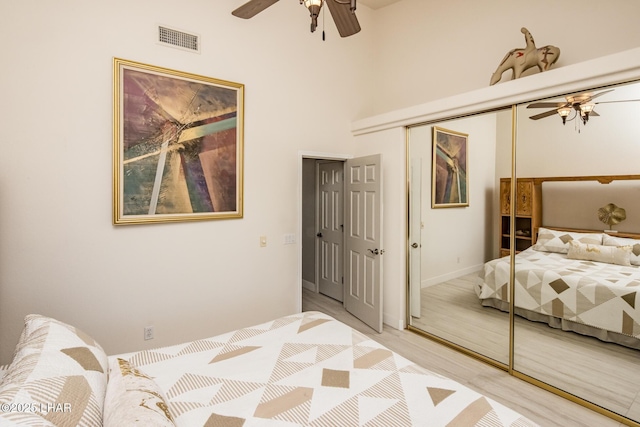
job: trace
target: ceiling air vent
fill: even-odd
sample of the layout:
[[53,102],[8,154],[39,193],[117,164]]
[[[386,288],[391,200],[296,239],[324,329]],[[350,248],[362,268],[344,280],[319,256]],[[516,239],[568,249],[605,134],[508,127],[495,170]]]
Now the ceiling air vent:
[[164,45],[178,48],[194,52],[200,52],[199,36],[163,26],[158,26],[158,39],[159,43]]

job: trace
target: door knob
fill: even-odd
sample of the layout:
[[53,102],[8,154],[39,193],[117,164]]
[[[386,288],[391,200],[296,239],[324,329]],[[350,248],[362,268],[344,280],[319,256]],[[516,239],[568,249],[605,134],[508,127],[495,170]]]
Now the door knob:
[[370,252],[375,255],[378,255],[380,253],[379,248],[378,250],[377,248],[373,250],[369,249],[367,250]]
[[420,246],[416,243],[414,243],[410,245],[412,246],[410,247],[414,248],[418,248]]
[[322,238],[323,236],[322,232],[318,232],[317,235],[317,237]]

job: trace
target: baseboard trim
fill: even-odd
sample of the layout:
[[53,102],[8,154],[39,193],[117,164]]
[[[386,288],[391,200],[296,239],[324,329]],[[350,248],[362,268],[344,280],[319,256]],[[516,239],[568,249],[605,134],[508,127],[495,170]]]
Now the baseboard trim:
[[426,279],[421,281],[421,288],[425,288],[431,286],[450,280],[456,279],[456,278],[471,274],[481,270],[484,264],[480,264],[453,271],[449,273],[442,275]]
[[383,313],[383,324],[384,324],[392,328],[399,330],[404,330],[405,328],[405,322],[401,319],[397,318],[394,316],[388,315]]

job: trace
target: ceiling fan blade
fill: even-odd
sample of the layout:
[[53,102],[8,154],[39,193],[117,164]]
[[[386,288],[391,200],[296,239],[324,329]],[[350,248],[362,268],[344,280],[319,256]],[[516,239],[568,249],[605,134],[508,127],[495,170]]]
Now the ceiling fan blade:
[[586,100],[581,102],[581,104],[587,102],[589,102],[594,99],[600,96],[613,91],[613,89],[609,89],[611,90],[607,90],[600,92],[588,97]]
[[589,114],[590,117],[595,117],[600,116],[597,112],[593,111],[592,110]]
[[557,114],[557,110],[555,108],[554,110],[550,110],[546,112],[535,115],[530,117],[530,119],[535,120],[541,119],[547,117]]
[[567,103],[563,103],[543,102],[539,103],[528,104],[527,108],[560,108],[567,105]]
[[277,2],[278,0],[251,0],[236,9],[231,14],[240,18],[247,19],[251,18]]
[[339,3],[335,0],[325,0],[341,37],[347,37],[357,33],[361,30],[359,23],[355,14],[351,12],[349,2],[344,3]]
[[631,102],[640,102],[640,99],[628,99],[630,100],[626,100],[608,101],[603,101],[597,102],[594,104],[603,104],[612,103]]

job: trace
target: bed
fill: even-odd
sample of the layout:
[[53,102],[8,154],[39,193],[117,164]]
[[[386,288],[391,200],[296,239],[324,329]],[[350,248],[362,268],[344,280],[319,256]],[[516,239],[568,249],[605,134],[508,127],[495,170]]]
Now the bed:
[[[540,227],[536,244],[515,256],[515,314],[533,321],[544,322],[554,327],[595,337],[604,341],[616,343],[640,350],[640,240],[597,232],[576,232]],[[493,307],[505,311],[509,311],[509,292],[510,260],[508,256],[486,262],[476,285],[476,292],[483,305]]]
[[214,337],[158,349],[108,356],[92,338],[70,325],[39,315],[28,315],[11,364],[0,369],[0,425],[77,426],[121,426],[125,425],[172,426],[351,426],[532,426],[536,425],[516,412],[452,380],[427,371],[360,333],[324,314],[317,312],[304,312]]

